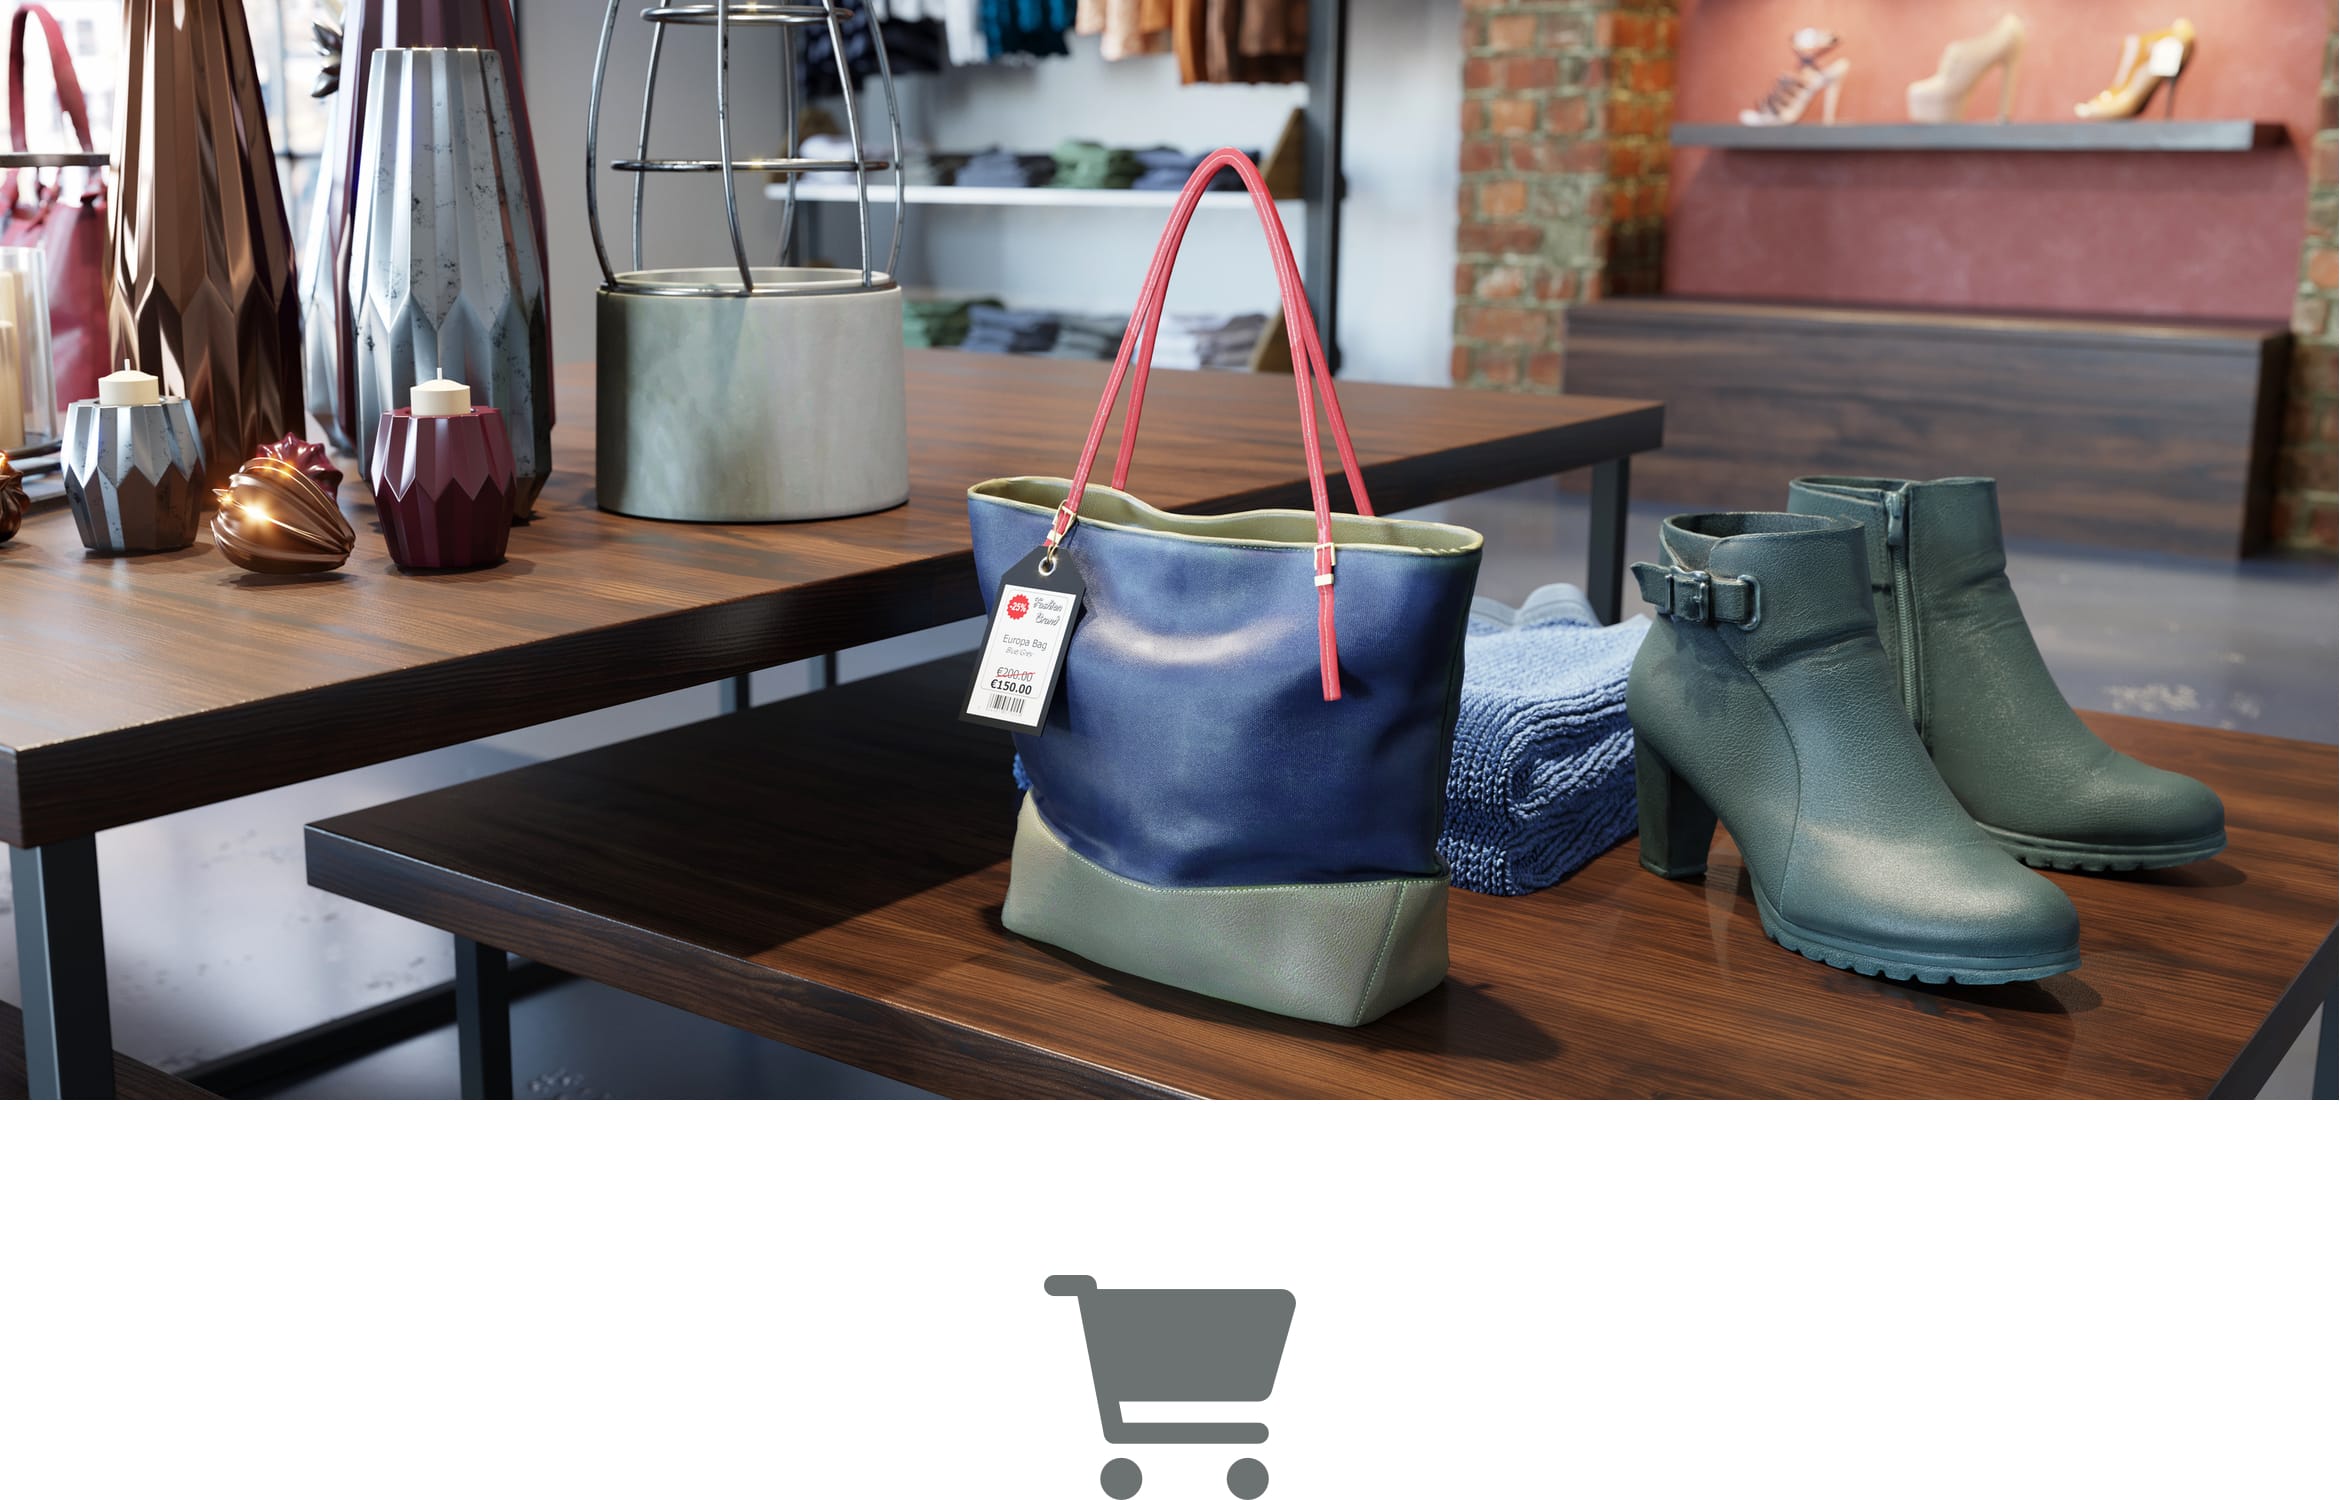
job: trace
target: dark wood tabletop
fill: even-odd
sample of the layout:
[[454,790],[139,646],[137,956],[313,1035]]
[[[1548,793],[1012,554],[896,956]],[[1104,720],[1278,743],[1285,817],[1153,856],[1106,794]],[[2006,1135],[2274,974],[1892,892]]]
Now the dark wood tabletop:
[[[609,516],[594,507],[593,383],[589,366],[563,367],[553,475],[531,526],[515,531],[505,565],[478,573],[408,576],[390,566],[364,491],[347,484],[341,501],[361,532],[357,553],[340,573],[271,580],[237,572],[208,540],[186,552],[127,558],[88,557],[61,505],[34,516],[0,555],[0,636],[9,664],[0,699],[0,841],[28,847],[963,618],[979,611],[963,505],[968,484],[1003,475],[1070,472],[1105,376],[1102,364],[912,350],[908,367],[912,494],[909,505],[873,516],[798,525],[700,526]],[[1339,386],[1375,501],[1391,511],[1626,457],[1658,445],[1662,410],[1653,403],[1346,384]],[[1132,488],[1170,510],[1307,504],[1290,377],[1163,371],[1154,377]]]
[[2125,876],[2054,875],[2081,912],[2084,965],[2045,982],[1991,987],[1901,985],[1833,970],[1784,951],[1763,934],[1737,854],[1720,838],[1706,879],[1678,884],[1644,873],[1629,842],[1550,891],[1508,899],[1454,893],[1450,976],[1441,990],[1357,1031],[1272,1018],[1099,968],[1007,933],[999,923],[1017,794],[1008,775],[1009,735],[956,721],[969,664],[965,658],[855,683],[328,820],[308,830],[311,883],[473,939],[952,1096],[2197,1096],[2255,1088],[2314,1003],[2287,990],[2334,924],[2336,763],[2334,747],[2128,718],[2090,717],[2116,747],[2204,779],[2225,797],[2232,845],[2221,857],[2171,871]]

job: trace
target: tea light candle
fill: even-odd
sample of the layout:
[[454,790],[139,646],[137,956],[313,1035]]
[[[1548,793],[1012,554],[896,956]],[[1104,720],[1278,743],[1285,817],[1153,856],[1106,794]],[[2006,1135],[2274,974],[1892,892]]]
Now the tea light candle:
[[410,392],[410,413],[416,417],[449,417],[469,415],[473,410],[470,389],[466,384],[446,379],[442,369],[435,371],[434,379],[415,385]]
[[135,370],[126,360],[124,370],[106,375],[99,380],[99,404],[109,407],[156,405],[161,401],[160,385],[157,377]]

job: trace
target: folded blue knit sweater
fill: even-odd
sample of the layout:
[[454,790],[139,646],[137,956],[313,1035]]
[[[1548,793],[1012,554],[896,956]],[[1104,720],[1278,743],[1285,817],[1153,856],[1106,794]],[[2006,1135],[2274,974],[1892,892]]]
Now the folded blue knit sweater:
[[1455,886],[1492,895],[1522,894],[1554,884],[1634,831],[1636,821],[1632,733],[1624,705],[1629,668],[1648,627],[1645,616],[1600,627],[1581,589],[1558,583],[1538,590],[1517,610],[1488,599],[1475,600],[1465,643],[1465,672],[1449,777],[1445,825],[1440,844]]

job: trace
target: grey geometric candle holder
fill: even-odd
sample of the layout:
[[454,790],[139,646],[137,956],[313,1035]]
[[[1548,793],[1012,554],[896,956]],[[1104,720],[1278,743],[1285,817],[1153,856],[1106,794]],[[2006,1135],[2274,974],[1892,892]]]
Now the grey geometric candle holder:
[[191,402],[181,397],[147,405],[106,406],[95,400],[77,400],[68,411],[61,466],[67,497],[84,546],[93,554],[121,554],[178,550],[196,542],[206,492],[203,473],[204,456]]

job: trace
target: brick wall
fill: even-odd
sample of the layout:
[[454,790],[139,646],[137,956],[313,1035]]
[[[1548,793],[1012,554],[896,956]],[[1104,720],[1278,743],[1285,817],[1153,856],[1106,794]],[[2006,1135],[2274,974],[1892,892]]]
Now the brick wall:
[[1568,306],[1608,294],[1657,291],[1662,270],[1676,17],[1674,0],[1462,0],[1465,50],[1453,377],[1457,385],[1557,393],[1561,384],[1563,314]]
[[2279,545],[2331,552],[2340,546],[2340,484],[2336,484],[2335,406],[2340,397],[2340,329],[2336,329],[2335,287],[2340,284],[2340,245],[2335,232],[2340,196],[2336,194],[2336,174],[2340,174],[2340,131],[2336,131],[2335,51],[2340,48],[2340,33],[2327,40],[2323,65],[2322,111],[2312,148],[2308,215],[2293,322],[2295,341],[2284,443],[2279,462],[2274,538]]

